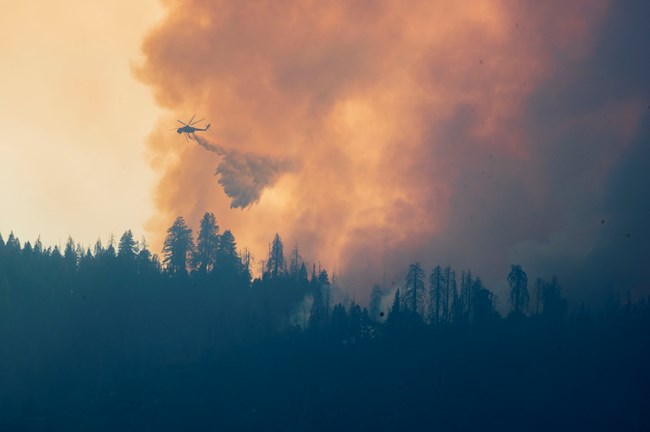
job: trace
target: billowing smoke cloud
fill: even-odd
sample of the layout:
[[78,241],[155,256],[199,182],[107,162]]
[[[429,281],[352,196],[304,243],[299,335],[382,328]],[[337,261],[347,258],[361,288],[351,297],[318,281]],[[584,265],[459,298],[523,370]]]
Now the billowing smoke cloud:
[[262,156],[229,150],[217,145],[198,135],[193,135],[193,139],[202,147],[221,156],[221,160],[218,165],[215,173],[218,177],[219,184],[223,187],[224,191],[231,199],[231,208],[246,208],[258,202],[264,189],[273,185],[281,173],[290,170],[290,164],[285,161],[278,162]]
[[[627,262],[638,262],[624,243],[606,241],[610,229],[631,230],[639,242],[650,240],[631,213],[635,207],[622,203],[623,167],[632,155],[647,157],[648,113],[648,79],[629,71],[648,71],[647,26],[641,25],[648,8],[640,2],[579,1],[527,2],[480,0],[470,2],[373,0],[254,2],[181,0],[167,3],[168,15],[143,43],[146,61],[137,74],[154,89],[159,104],[175,113],[199,111],[214,123],[225,154],[247,155],[245,159],[224,157],[219,175],[227,194],[214,188],[205,172],[211,163],[200,150],[186,147],[161,132],[154,132],[149,147],[152,165],[161,175],[154,197],[158,211],[147,228],[160,236],[178,214],[196,223],[204,211],[214,211],[221,225],[232,228],[239,242],[262,258],[273,235],[277,230],[288,245],[298,244],[305,258],[338,270],[340,285],[355,288],[361,301],[374,282],[398,283],[409,262],[419,260],[428,270],[437,263],[472,269],[503,297],[502,284],[510,263],[521,262],[534,278],[557,272],[566,285],[594,287],[580,275],[592,274],[605,256],[618,256],[616,272],[635,271]],[[294,160],[297,167],[284,175],[281,167],[258,171],[255,157],[265,161]],[[260,201],[243,213],[228,204],[238,207]]]

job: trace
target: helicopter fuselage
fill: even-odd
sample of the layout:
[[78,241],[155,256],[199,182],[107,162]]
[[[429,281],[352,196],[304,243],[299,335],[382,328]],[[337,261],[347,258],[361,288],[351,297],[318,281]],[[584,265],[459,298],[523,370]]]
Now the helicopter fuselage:
[[191,134],[197,131],[206,131],[209,129],[210,125],[208,125],[204,128],[198,128],[190,126],[184,126],[177,129],[177,133],[179,134],[188,133],[186,134]]
[[[184,135],[187,141],[190,139],[196,139],[194,133],[198,131],[208,131],[211,125],[212,124],[207,124],[205,128],[196,127],[192,125],[203,121],[203,119],[199,120],[193,122],[195,115],[193,115],[191,119],[186,123],[180,120],[176,120],[184,126],[176,129],[176,132],[181,135]],[[170,129],[171,132],[175,129]]]

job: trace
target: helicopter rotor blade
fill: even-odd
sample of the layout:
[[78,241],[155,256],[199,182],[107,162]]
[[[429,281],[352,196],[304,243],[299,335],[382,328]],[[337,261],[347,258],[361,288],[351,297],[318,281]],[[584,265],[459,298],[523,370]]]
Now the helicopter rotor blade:
[[194,119],[196,114],[194,114],[189,121],[188,124],[192,124],[193,119]]
[[176,121],[182,124],[182,125],[187,126],[187,124],[179,120]]
[[202,118],[202,119],[194,121],[193,123],[190,123],[190,127],[191,126],[200,122],[204,120],[204,118]]
[[178,129],[176,128],[171,128],[173,129],[168,129],[168,131],[173,131]]

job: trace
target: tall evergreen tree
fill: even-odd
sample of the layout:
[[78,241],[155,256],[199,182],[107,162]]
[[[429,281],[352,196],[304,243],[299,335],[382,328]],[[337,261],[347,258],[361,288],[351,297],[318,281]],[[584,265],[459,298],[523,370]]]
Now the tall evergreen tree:
[[104,253],[105,250],[102,244],[101,239],[98,239],[95,244],[94,246],[93,253],[94,257],[97,258],[101,257]]
[[206,212],[200,222],[200,227],[197,239],[196,257],[195,258],[196,264],[198,271],[204,274],[210,272],[214,269],[216,262],[217,252],[219,245],[219,227],[216,222],[214,214],[210,212]]
[[286,265],[283,250],[283,244],[279,235],[276,233],[272,243],[270,247],[268,259],[266,265],[267,271],[272,278],[276,278],[285,274],[286,269]]
[[69,236],[64,250],[64,262],[65,268],[67,273],[72,273],[76,271],[78,259],[75,249],[75,245],[73,239]]
[[152,255],[148,248],[147,240],[143,237],[139,245],[139,251],[136,258],[137,269],[138,273],[146,273],[151,271],[156,268],[152,260]]
[[105,256],[106,254],[109,258],[113,258],[116,256],[115,243],[115,236],[111,233],[109,237],[109,240],[107,248],[105,250]]
[[327,325],[329,321],[330,307],[330,284],[328,275],[326,271],[322,270],[316,278],[314,267],[311,281],[312,295],[313,300],[310,315],[309,324],[311,328],[321,328]]
[[241,266],[241,262],[237,250],[235,238],[230,230],[226,230],[220,237],[217,250],[215,268],[217,272],[223,275],[230,275],[239,273]]
[[118,244],[118,258],[124,262],[134,262],[137,251],[137,244],[134,239],[132,231],[130,230],[125,231],[121,237]]
[[19,251],[21,248],[20,242],[18,238],[14,235],[13,231],[11,231],[7,239],[6,244],[6,248],[13,251]]
[[414,263],[409,266],[409,270],[406,277],[404,295],[403,300],[405,308],[413,313],[422,317],[424,309],[425,294],[424,281],[424,273],[420,264],[418,263]]
[[183,217],[178,217],[173,224],[168,230],[163,249],[164,258],[163,262],[168,272],[178,275],[186,275],[188,268],[188,261],[191,257],[194,249],[194,245],[192,235],[192,231],[187,225]]

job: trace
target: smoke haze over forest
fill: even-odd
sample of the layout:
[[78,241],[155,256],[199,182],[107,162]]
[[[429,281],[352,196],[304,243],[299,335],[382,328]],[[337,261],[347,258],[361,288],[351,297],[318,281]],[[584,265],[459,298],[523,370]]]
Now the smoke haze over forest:
[[[343,275],[342,283],[365,296],[378,275],[385,274],[389,284],[409,262],[420,260],[427,268],[439,263],[477,270],[501,296],[505,272],[511,262],[523,264],[533,275],[547,277],[556,272],[569,288],[569,296],[602,298],[616,284],[620,291],[647,292],[648,276],[641,273],[650,245],[648,179],[650,121],[649,50],[648,5],[643,2],[572,1],[546,3],[495,1],[459,2],[337,1],[318,4],[302,1],[252,3],[198,0],[169,2],[165,19],[149,33],[143,45],[145,60],[135,74],[152,88],[160,106],[170,111],[150,137],[148,148],[151,163],[159,177],[155,192],[156,213],[147,226],[159,246],[166,227],[181,214],[195,227],[203,211],[213,211],[257,257],[264,257],[271,234],[279,231],[288,245],[298,244],[306,260],[319,260]],[[213,176],[219,158],[210,159],[200,147],[187,144],[162,128],[177,116],[199,112],[214,124],[206,138],[233,152],[263,161],[295,161],[295,169],[271,171],[250,196],[236,198],[238,185],[224,183],[229,174],[222,169],[219,186]]]
[[0,158],[0,431],[381,431],[386,430],[521,431],[650,431],[650,49],[649,0],[411,0],[253,0],[117,0],[110,2],[24,0],[3,5],[0,34],[4,79],[0,81]]

